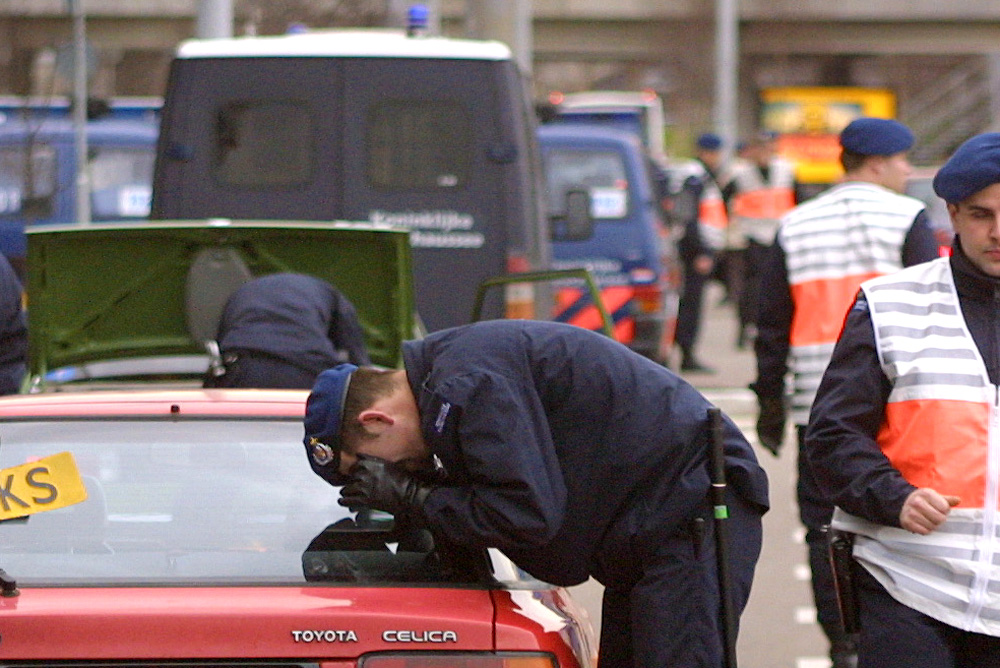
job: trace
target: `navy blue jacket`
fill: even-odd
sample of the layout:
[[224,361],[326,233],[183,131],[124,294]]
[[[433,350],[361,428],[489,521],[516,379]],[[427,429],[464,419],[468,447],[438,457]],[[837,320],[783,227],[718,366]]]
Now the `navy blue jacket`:
[[6,257],[0,254],[0,394],[10,394],[18,392],[26,370],[28,347],[28,340],[26,315],[22,307],[22,286]]
[[[499,548],[533,576],[562,586],[583,582],[591,574],[597,554],[615,554],[621,547],[601,540],[604,536],[687,529],[693,517],[709,517],[709,466],[706,421],[709,402],[678,375],[604,336],[577,327],[549,322],[500,320],[445,330],[403,345],[404,365],[419,406],[423,435],[448,472],[447,485],[429,494],[424,509],[430,527],[458,544]],[[728,483],[736,493],[765,511],[768,504],[766,475],[739,429],[726,417],[724,427]]]
[[311,372],[316,373],[346,361],[361,365],[370,363],[361,328],[355,309],[348,299],[326,282],[308,275],[289,273],[277,273],[256,278],[239,287],[228,300],[220,321],[217,340],[222,351],[251,351],[276,357]]
[[[899,513],[907,496],[915,489],[891,464],[878,447],[875,439],[882,424],[885,404],[892,388],[878,361],[874,334],[866,300],[860,295],[846,318],[845,326],[819,388],[812,410],[806,436],[806,454],[820,486],[834,504],[852,514],[880,524],[899,527]],[[951,265],[963,317],[984,361],[991,383],[1000,384],[1000,279],[986,275],[974,266],[962,253],[956,238]]]

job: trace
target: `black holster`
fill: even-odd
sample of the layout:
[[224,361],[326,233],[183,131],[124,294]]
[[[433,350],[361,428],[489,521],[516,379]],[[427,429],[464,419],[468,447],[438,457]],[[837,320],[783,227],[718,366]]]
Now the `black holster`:
[[856,586],[852,570],[854,562],[853,556],[854,534],[827,526],[822,529],[827,536],[830,563],[834,577],[836,592],[843,630],[848,634],[854,634],[860,630],[860,623],[858,607]]

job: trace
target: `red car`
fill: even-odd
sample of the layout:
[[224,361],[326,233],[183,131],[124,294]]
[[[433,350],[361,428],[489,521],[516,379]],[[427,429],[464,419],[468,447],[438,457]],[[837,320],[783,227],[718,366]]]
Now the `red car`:
[[396,525],[390,516],[370,512],[354,515],[337,504],[339,492],[311,472],[301,441],[305,391],[175,389],[171,390],[65,391],[0,398],[0,467],[6,481],[0,491],[0,517],[59,497],[59,472],[36,465],[32,499],[11,469],[61,452],[70,452],[87,491],[86,501],[0,522],[0,566],[7,573],[0,602],[0,659],[5,665],[34,662],[49,666],[87,661],[89,666],[144,665],[192,661],[199,665],[273,667],[305,666],[350,667],[574,668],[596,665],[596,645],[588,622],[564,590],[533,580],[498,552],[461,549],[437,542],[428,531]]

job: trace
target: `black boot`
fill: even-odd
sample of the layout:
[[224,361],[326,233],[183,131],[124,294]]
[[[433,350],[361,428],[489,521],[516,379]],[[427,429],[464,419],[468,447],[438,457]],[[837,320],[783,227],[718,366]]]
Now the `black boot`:
[[714,369],[701,364],[690,351],[684,351],[682,357],[680,369],[683,371],[705,373],[714,373]]

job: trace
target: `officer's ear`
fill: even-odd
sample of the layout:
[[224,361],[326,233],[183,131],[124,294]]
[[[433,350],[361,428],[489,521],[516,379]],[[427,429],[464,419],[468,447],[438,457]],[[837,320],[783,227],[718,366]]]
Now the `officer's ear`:
[[367,433],[375,436],[379,435],[389,428],[395,423],[395,419],[389,414],[382,410],[368,409],[363,411],[359,414],[358,419],[363,430]]

